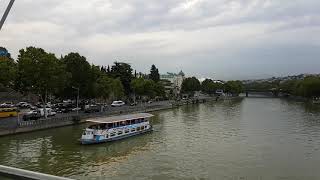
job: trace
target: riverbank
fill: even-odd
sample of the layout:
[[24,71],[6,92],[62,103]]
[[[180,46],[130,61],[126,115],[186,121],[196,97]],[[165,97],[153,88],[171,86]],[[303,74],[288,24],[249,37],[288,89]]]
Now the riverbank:
[[241,101],[231,100],[205,103],[201,105],[186,105],[173,110],[158,111],[152,121],[154,129],[152,133],[134,137],[118,142],[89,146],[81,146],[78,140],[87,124],[64,127],[11,136],[0,137],[0,161],[3,165],[75,179],[97,179],[101,177],[112,180],[127,179],[187,179],[191,177],[207,179],[214,177],[218,179],[224,179],[241,176],[260,177],[267,179],[274,177],[289,177],[286,179],[293,179],[290,177],[315,177],[306,179],[319,179],[320,174],[317,170],[320,154],[320,146],[319,142],[320,132],[320,110],[315,110],[301,103],[290,101],[285,101],[279,98],[245,98]]
[[135,113],[144,112],[152,112],[170,109],[176,108],[183,105],[203,103],[208,101],[212,101],[217,99],[210,97],[206,97],[208,98],[204,98],[185,101],[173,102],[166,101],[159,104],[152,105],[146,106],[129,106],[124,109],[117,109],[109,110],[104,112],[85,114],[87,113],[72,114],[61,117],[54,117],[50,118],[31,121],[22,121],[16,122],[15,126],[11,125],[6,127],[2,127],[0,130],[0,136],[4,136],[30,132],[60,127],[74,125],[84,123],[86,123],[86,120],[92,118],[105,117],[123,114]]

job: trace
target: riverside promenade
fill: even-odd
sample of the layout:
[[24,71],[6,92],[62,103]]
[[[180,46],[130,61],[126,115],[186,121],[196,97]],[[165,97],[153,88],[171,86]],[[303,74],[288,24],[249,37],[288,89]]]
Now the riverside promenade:
[[202,103],[209,100],[213,100],[213,98],[201,98],[201,99],[185,101],[164,101],[156,102],[149,104],[143,104],[136,106],[127,106],[119,108],[107,108],[104,112],[90,113],[83,113],[85,112],[63,114],[45,119],[34,120],[30,121],[22,121],[22,117],[15,118],[8,120],[0,120],[0,136],[11,135],[29,132],[46,129],[66,126],[79,124],[81,123],[85,123],[87,119],[101,117],[105,117],[124,114],[143,112],[150,112],[169,109],[175,108],[182,105],[193,104],[198,103]]

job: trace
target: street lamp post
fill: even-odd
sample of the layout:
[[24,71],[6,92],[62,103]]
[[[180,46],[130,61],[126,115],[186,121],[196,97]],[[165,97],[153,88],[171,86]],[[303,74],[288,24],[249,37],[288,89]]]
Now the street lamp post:
[[77,108],[77,115],[80,113],[78,112],[79,110],[79,92],[80,88],[79,87],[77,88],[73,86],[72,87],[72,88],[77,90],[77,104],[76,102]]

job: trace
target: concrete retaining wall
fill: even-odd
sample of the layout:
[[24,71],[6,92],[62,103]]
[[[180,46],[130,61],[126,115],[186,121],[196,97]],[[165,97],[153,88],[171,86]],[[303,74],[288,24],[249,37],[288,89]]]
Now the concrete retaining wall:
[[0,128],[0,136],[15,134],[34,131],[52,128],[66,126],[86,122],[86,120],[90,118],[101,117],[124,114],[142,112],[150,112],[174,108],[180,106],[190,104],[198,103],[202,103],[207,101],[203,99],[196,102],[194,101],[185,101],[177,102],[172,104],[168,102],[159,105],[145,106],[131,106],[124,109],[119,110],[115,109],[110,109],[104,112],[85,114],[87,113],[79,113],[78,115],[74,114],[63,117],[56,118],[52,117],[47,119],[43,119],[31,121],[26,121],[14,122],[9,126]]

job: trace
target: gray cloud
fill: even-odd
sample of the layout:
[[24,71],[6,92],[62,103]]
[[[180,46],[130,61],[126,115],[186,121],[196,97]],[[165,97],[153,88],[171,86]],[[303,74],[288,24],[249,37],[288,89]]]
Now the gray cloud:
[[[128,1],[116,0],[65,0],[20,0],[15,2],[14,6],[0,35],[0,44],[7,47],[15,57],[20,49],[30,45],[42,47],[59,55],[73,51],[78,51],[85,56],[93,63],[102,65],[111,64],[115,59],[130,62],[137,70],[146,72],[151,64],[156,64],[162,72],[171,71],[185,70],[187,74],[203,77],[228,78],[226,79],[251,78],[256,76],[277,75],[317,71],[313,68],[320,65],[318,49],[320,45],[320,10],[320,1],[316,0],[193,0],[132,0]],[[0,6],[1,11],[8,0],[3,0]]]

